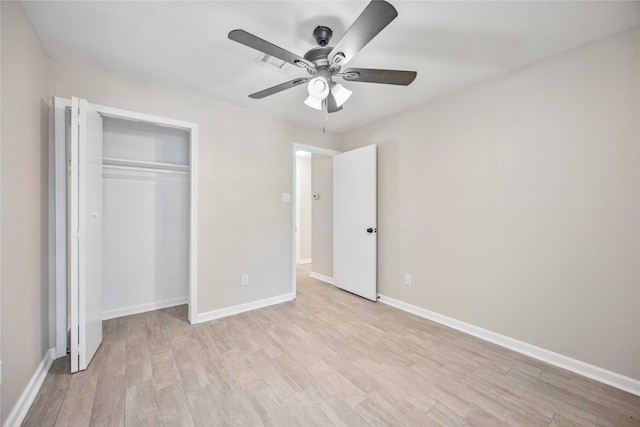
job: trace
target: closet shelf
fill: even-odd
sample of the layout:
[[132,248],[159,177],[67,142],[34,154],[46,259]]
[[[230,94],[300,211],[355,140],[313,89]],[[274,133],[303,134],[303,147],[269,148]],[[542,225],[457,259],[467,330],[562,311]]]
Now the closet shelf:
[[179,172],[189,172],[189,166],[177,164],[143,161],[115,158],[109,158],[105,157],[103,160],[103,166],[116,166],[120,168],[127,168],[145,170]]

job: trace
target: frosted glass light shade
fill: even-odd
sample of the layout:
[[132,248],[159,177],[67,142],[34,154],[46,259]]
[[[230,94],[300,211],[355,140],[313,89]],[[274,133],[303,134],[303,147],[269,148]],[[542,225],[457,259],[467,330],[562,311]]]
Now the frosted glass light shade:
[[314,78],[309,81],[308,86],[308,92],[310,96],[321,100],[327,97],[329,93],[329,83],[325,77],[320,76]]
[[332,87],[331,92],[334,97],[336,101],[336,105],[339,107],[352,95],[352,91],[347,89],[340,84],[336,84]]
[[318,110],[322,110],[322,102],[323,100],[310,95],[304,102],[306,105],[310,107]]

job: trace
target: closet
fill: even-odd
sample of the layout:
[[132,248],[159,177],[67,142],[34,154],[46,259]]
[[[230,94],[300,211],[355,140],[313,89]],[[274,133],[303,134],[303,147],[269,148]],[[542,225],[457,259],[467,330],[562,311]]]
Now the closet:
[[103,320],[129,314],[188,303],[188,280],[189,168],[189,134],[184,130],[103,117]]
[[50,159],[50,231],[50,276],[55,286],[56,355],[61,357],[71,351],[72,371],[85,370],[101,340],[101,326],[102,320],[188,303],[188,318],[191,323],[197,323],[196,184],[193,178],[196,172],[197,124],[92,104],[86,100],[54,98],[54,125]]

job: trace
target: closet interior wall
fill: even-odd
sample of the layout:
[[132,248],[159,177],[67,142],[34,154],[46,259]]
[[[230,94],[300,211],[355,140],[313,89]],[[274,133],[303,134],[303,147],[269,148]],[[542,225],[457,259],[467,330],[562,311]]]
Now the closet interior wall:
[[188,303],[189,229],[189,133],[183,130],[131,121],[105,117],[103,123],[103,228],[103,318],[107,319],[149,310]]

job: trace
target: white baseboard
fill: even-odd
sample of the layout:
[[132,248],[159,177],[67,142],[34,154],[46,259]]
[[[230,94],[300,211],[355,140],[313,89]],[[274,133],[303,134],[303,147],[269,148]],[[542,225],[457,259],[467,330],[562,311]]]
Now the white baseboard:
[[433,321],[482,339],[553,365],[617,388],[630,393],[640,396],[640,380],[625,376],[591,364],[508,337],[452,318],[385,296],[379,295],[378,301],[402,310]]
[[333,278],[317,273],[316,273],[312,271],[309,276],[316,279],[320,280],[335,286],[335,283]]
[[27,413],[34,401],[38,393],[55,357],[55,347],[47,351],[32,377],[4,423],[3,427],[16,427],[21,425]]
[[188,297],[181,297],[178,298],[150,303],[126,307],[119,309],[104,311],[102,314],[102,319],[107,320],[120,317],[152,311],[184,304],[188,304]]
[[261,300],[224,308],[198,314],[197,319],[197,323],[209,321],[245,312],[254,310],[289,301],[295,299],[293,292],[282,295]]
[[310,264],[312,263],[312,259],[310,258],[308,259],[303,259],[297,260],[297,262],[296,263],[301,265],[304,264]]

